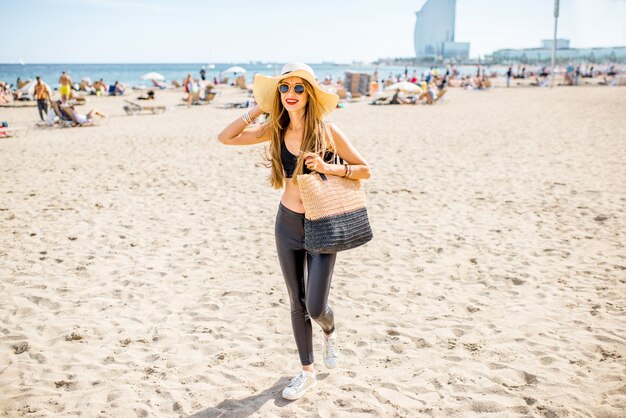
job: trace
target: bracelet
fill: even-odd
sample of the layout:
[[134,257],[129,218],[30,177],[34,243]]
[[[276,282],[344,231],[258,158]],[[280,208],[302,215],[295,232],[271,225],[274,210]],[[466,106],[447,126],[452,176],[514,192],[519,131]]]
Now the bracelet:
[[250,125],[254,120],[254,118],[248,113],[250,112],[247,112],[241,116],[242,120],[247,124],[245,125]]
[[344,162],[345,172],[345,174],[341,177],[346,178],[348,176],[349,170],[350,170],[349,165],[348,163]]

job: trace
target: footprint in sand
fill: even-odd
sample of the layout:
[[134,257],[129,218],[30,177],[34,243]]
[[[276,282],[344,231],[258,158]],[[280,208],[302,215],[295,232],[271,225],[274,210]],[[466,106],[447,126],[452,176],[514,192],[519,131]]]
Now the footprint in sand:
[[12,347],[14,351],[14,353],[18,355],[23,353],[29,350],[30,347],[28,341],[23,341],[25,342],[19,342],[13,345]]
[[524,379],[527,385],[534,385],[538,383],[539,382],[537,376],[526,372],[522,372],[523,376]]
[[81,334],[77,332],[73,332],[69,335],[66,335],[65,340],[68,341],[79,341],[84,339],[84,336]]
[[64,381],[66,380],[62,380],[60,381],[56,381],[55,384],[56,388],[58,388],[65,387],[69,389],[72,384],[72,382]]

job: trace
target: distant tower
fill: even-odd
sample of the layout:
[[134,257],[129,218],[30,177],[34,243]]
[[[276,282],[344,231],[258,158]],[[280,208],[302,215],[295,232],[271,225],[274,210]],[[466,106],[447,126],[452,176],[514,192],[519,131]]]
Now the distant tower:
[[428,0],[419,12],[416,12],[416,22],[414,36],[415,52],[417,58],[449,58],[453,57],[462,58],[467,58],[469,54],[469,43],[455,43],[455,32],[456,0]]

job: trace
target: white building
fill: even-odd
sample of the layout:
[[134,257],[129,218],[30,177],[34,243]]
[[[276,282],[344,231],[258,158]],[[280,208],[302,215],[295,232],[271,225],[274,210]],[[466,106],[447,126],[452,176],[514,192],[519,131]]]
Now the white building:
[[455,35],[455,24],[456,0],[428,0],[419,12],[416,12],[416,22],[414,36],[416,58],[452,58],[467,59],[469,55],[469,43],[460,43],[454,41]]
[[[570,43],[569,39],[556,38],[556,48],[559,49],[565,49],[570,48]],[[554,42],[552,39],[545,39],[541,41],[542,43],[542,48],[545,49],[552,49]]]
[[[557,39],[556,59],[560,61],[583,61],[600,62],[604,61],[617,62],[622,62],[626,61],[626,47],[577,48],[570,48],[569,40],[565,39]],[[542,40],[542,48],[512,49],[504,49],[495,51],[492,56],[497,62],[508,61],[535,62],[546,62],[551,61],[553,40]]]

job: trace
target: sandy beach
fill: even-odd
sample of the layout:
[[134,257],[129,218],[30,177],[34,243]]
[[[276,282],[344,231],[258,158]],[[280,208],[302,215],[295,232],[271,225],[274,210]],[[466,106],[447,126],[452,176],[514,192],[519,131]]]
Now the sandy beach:
[[495,88],[488,91],[451,90],[438,105],[370,106],[366,102],[352,103],[330,115],[372,165],[372,179],[364,183],[375,240],[363,247],[339,255],[330,298],[337,320],[343,363],[335,370],[326,370],[321,359],[322,331],[315,336],[319,386],[297,402],[283,401],[280,392],[300,368],[289,320],[289,304],[274,247],[274,220],[281,192],[268,186],[261,147],[226,147],[216,141],[217,133],[245,110],[220,108],[220,104],[245,100],[246,93],[226,86],[209,106],[179,106],[181,92],[158,92],[157,103],[171,108],[159,115],[124,115],[122,97],[92,97],[82,109],[98,108],[111,116],[97,127],[34,129],[37,108],[0,109],[0,120],[31,128],[22,138],[0,139],[0,415],[10,417],[217,417],[624,417],[626,410],[626,87]]

